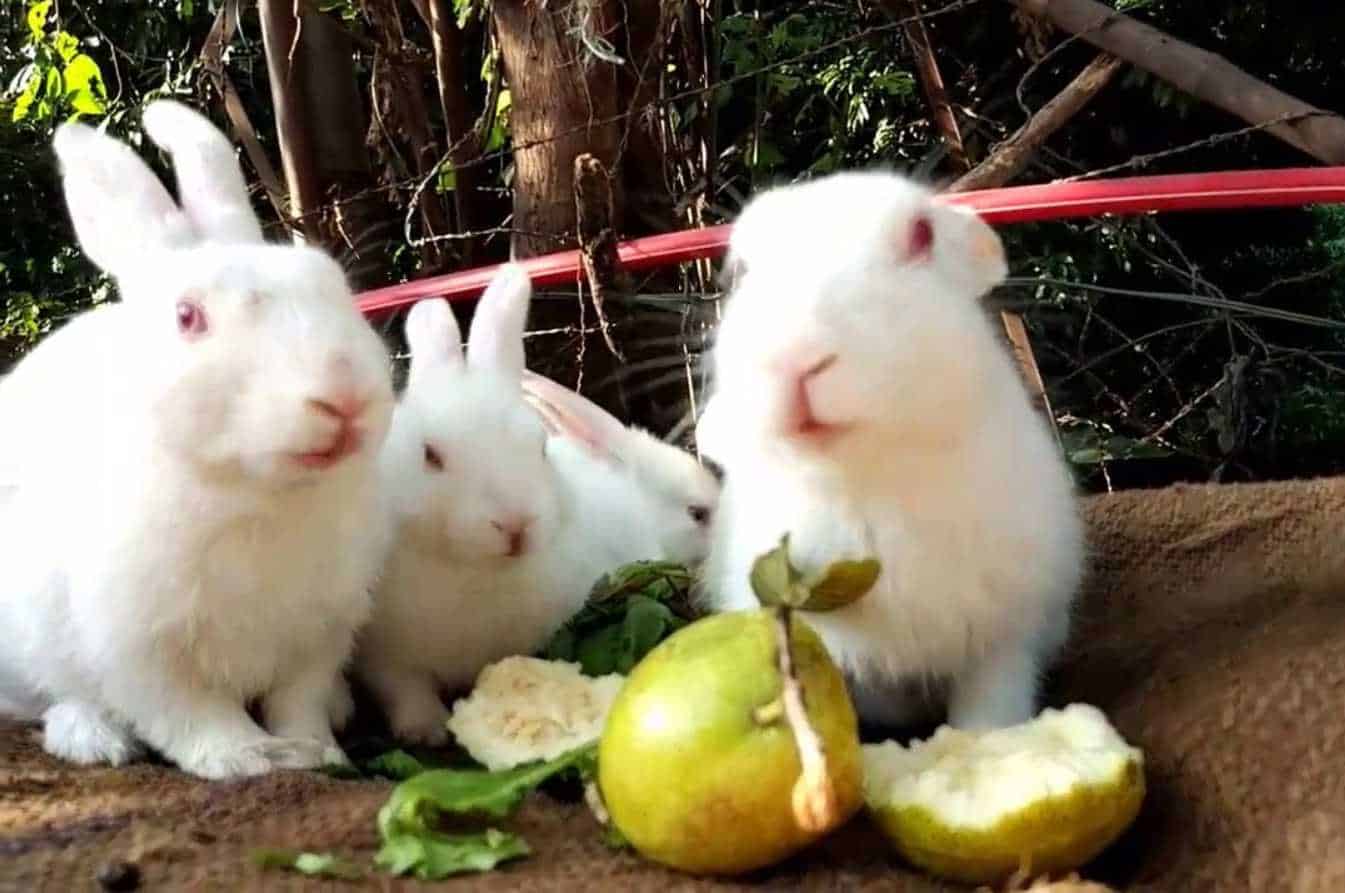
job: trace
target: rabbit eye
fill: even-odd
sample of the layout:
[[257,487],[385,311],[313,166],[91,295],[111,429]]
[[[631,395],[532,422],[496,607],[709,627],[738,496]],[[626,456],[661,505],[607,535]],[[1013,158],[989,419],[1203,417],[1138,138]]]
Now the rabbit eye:
[[710,521],[711,511],[708,507],[700,505],[693,505],[688,507],[688,514],[692,521],[700,526],[705,526]]
[[176,321],[179,332],[185,335],[194,337],[205,334],[208,330],[208,323],[204,309],[194,301],[184,300],[178,302],[176,306]]
[[436,472],[444,470],[444,462],[441,454],[436,448],[429,444],[425,444],[423,448],[424,461],[427,467]]

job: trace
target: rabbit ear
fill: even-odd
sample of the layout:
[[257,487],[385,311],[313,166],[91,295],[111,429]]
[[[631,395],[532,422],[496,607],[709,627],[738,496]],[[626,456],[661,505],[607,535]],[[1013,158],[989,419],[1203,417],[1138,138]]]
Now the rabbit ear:
[[460,329],[450,306],[445,299],[427,299],[417,302],[410,310],[406,318],[404,332],[411,354],[410,378],[414,380],[427,369],[436,366],[460,367],[463,363]]
[[71,121],[58,126],[52,143],[58,159],[66,202],[78,240],[87,256],[102,269],[116,277],[145,267],[147,249],[158,250],[184,246],[198,240],[190,223],[153,171],[125,144],[83,124]]
[[956,266],[962,276],[970,279],[980,295],[1001,284],[1008,275],[1008,266],[1002,241],[995,230],[974,210],[955,205],[935,205],[933,218],[935,230],[946,239],[948,252],[943,263]]
[[557,411],[549,404],[524,391],[523,400],[536,411],[542,422],[548,436],[565,436],[566,434]]
[[579,441],[598,457],[612,461],[621,461],[622,446],[630,439],[630,430],[617,419],[580,394],[529,370],[523,370],[522,385],[527,399],[539,408],[545,422],[559,433]]
[[494,370],[521,377],[525,367],[523,338],[528,306],[532,291],[530,278],[521,266],[510,263],[500,267],[477,305],[468,337],[467,360],[470,367]]
[[154,142],[172,156],[182,208],[202,236],[215,241],[237,243],[257,243],[263,241],[262,230],[250,202],[245,182],[232,145],[226,136],[198,112],[172,100],[158,100],[148,105],[143,114],[144,129]]

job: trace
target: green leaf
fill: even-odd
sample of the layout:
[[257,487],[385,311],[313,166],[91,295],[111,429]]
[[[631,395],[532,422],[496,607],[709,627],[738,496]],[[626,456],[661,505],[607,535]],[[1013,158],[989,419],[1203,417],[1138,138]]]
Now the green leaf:
[[750,572],[749,582],[759,601],[765,606],[787,605],[791,607],[799,607],[806,598],[806,593],[798,590],[798,576],[788,560],[788,534],[784,534],[778,546],[757,558]]
[[795,569],[789,560],[789,536],[785,533],[778,546],[757,558],[751,570],[749,581],[760,603],[767,607],[783,605],[802,610],[820,612],[835,610],[857,601],[871,591],[881,573],[881,563],[875,559],[841,560],[829,565],[816,575],[806,578]]
[[586,751],[590,748],[579,748],[551,761],[531,764],[505,771],[439,769],[422,772],[400,783],[378,814],[378,826],[385,840],[403,833],[428,831],[442,813],[483,814],[500,819],[510,814],[527,794],[549,778],[590,758]]
[[830,564],[817,578],[805,580],[803,584],[810,595],[802,608],[811,611],[825,611],[834,610],[859,600],[872,589],[881,573],[881,563],[874,559],[844,560]]
[[37,0],[30,4],[27,12],[26,19],[30,34],[30,43],[40,43],[44,40],[46,22],[49,16],[53,0]]
[[382,754],[363,763],[360,767],[368,774],[380,776],[395,780],[406,780],[429,770],[419,759],[403,750],[397,749]]
[[525,841],[517,835],[492,828],[480,833],[453,835],[435,832],[400,835],[387,839],[375,857],[375,864],[396,875],[414,874],[420,880],[438,880],[458,874],[489,871],[505,861],[524,857],[531,852]]
[[50,42],[52,47],[63,62],[70,62],[78,51],[79,39],[65,31],[58,31],[52,37]]
[[316,853],[282,849],[260,849],[253,852],[251,856],[253,863],[266,870],[291,870],[313,877],[323,877],[347,880],[359,880],[364,878],[366,873],[359,865],[330,853]]
[[105,102],[106,92],[100,69],[95,61],[87,55],[79,54],[69,61],[63,72],[67,99],[74,111],[82,115],[97,115],[104,114],[106,110]]
[[[688,602],[692,576],[684,566],[672,562],[644,561],[625,565],[602,576],[593,586],[583,609],[555,634],[542,655],[548,659],[578,662],[585,674],[592,676],[629,672],[652,649],[687,622],[678,609]],[[689,615],[689,607],[682,610]]]

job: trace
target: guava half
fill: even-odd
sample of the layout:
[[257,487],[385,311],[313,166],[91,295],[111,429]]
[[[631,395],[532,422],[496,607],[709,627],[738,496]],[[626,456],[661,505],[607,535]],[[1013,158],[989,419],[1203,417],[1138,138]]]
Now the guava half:
[[483,668],[470,695],[456,702],[446,726],[468,755],[494,772],[556,757],[599,740],[609,710],[626,679],[618,673],[595,678],[583,675],[578,664],[514,655]]
[[980,733],[941,727],[930,739],[905,747],[893,741],[864,747],[866,806],[905,860],[933,875],[966,883],[999,883],[1020,872],[1031,876],[1069,871],[1089,862],[1125,831],[1138,814],[1145,792],[1142,752],[1125,742],[1096,707],[1075,703],[1063,709],[1046,709],[1034,720],[1018,726]]

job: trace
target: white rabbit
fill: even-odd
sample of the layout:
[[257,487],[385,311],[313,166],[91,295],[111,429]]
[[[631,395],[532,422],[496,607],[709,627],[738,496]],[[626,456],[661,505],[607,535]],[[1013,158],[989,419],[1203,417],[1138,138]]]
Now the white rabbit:
[[[0,416],[5,423],[0,469],[11,491],[0,511],[0,696],[9,712],[43,720],[45,749],[75,763],[125,763],[147,745],[196,776],[225,778],[342,761],[325,710],[357,629],[370,612],[369,592],[382,557],[376,456],[391,417],[393,398],[388,354],[359,313],[339,265],[316,249],[264,243],[232,147],[206,119],[176,102],[157,101],[144,110],[144,130],[173,157],[180,205],[130,148],[82,124],[63,124],[54,140],[74,229],[87,255],[116,279],[121,300],[81,315],[43,341],[0,384]],[[249,717],[248,703],[259,702],[262,726]]]
[[[523,330],[532,287],[523,269],[507,264],[496,275],[479,303],[463,357],[457,324],[446,301],[421,301],[407,314],[406,332],[412,358],[407,387],[396,410],[381,462],[396,540],[377,596],[374,618],[361,635],[356,672],[385,709],[394,734],[406,740],[439,744],[447,735],[441,691],[469,686],[483,667],[506,656],[536,652],[580,608],[598,576],[632,560],[667,558],[694,562],[706,552],[704,525],[718,485],[690,456],[586,408],[586,402],[562,387],[540,382],[524,369]],[[548,437],[543,418],[571,435]]]
[[630,561],[660,558],[692,566],[699,564],[708,554],[710,525],[720,492],[717,478],[687,451],[663,442],[646,431],[627,426],[582,395],[538,374],[526,370],[523,377],[524,397],[540,412],[554,437],[548,453],[562,474],[572,480],[571,489],[585,497],[584,525],[596,543],[611,545],[599,574]]
[[731,237],[728,271],[734,280],[712,355],[713,393],[697,430],[700,448],[724,468],[725,484],[714,526],[702,597],[717,610],[745,609],[757,605],[748,580],[751,563],[787,535],[795,565],[813,572],[840,558],[878,557],[884,566],[874,592],[840,611],[807,615],[849,677],[860,715],[871,722],[902,723],[928,717],[933,693],[946,693],[949,722],[964,728],[998,727],[1025,721],[1035,714],[1040,672],[1067,637],[1071,604],[1083,569],[1082,531],[1068,470],[979,300],[1007,275],[1003,247],[995,232],[973,213],[933,202],[929,191],[895,174],[845,173],[764,193],[746,206]]
[[407,385],[396,408],[379,464],[390,505],[394,542],[375,601],[374,617],[360,636],[356,672],[381,704],[396,735],[407,740],[438,743],[447,737],[439,689],[466,686],[486,664],[507,655],[532,652],[578,608],[587,591],[572,593],[541,583],[539,559],[557,537],[564,511],[559,483],[546,457],[547,437],[540,417],[523,401],[520,380],[524,365],[522,335],[532,287],[521,267],[502,267],[478,304],[464,359],[458,326],[446,301],[422,300],[409,311],[404,328],[412,357]]

